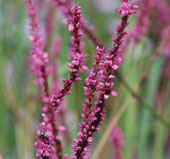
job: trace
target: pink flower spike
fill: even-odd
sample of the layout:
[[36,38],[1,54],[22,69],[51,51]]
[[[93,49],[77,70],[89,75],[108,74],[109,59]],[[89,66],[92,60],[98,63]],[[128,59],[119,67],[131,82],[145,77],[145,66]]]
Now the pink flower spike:
[[31,70],[33,74],[37,77],[37,82],[41,87],[42,92],[41,93],[41,100],[44,106],[42,109],[42,121],[38,128],[38,130],[36,136],[36,141],[34,145],[36,147],[37,151],[36,155],[39,159],[46,158],[51,159],[55,159],[55,153],[60,158],[62,158],[62,150],[60,141],[56,141],[58,140],[54,138],[58,133],[55,116],[57,110],[52,108],[51,105],[49,94],[48,85],[48,77],[51,71],[51,68],[47,66],[48,61],[48,53],[47,53],[42,49],[44,49],[43,42],[41,39],[40,29],[39,25],[39,21],[37,16],[37,12],[35,8],[35,4],[33,4],[32,0],[25,0],[26,11],[29,17],[29,21],[30,43],[31,47],[30,56]]
[[82,79],[79,77],[79,73],[82,69],[86,70],[87,69],[83,64],[85,57],[82,52],[81,41],[82,35],[81,30],[82,26],[84,23],[80,9],[80,7],[76,4],[74,4],[71,10],[72,16],[70,16],[68,21],[69,25],[69,27],[68,29],[72,36],[71,37],[71,51],[69,55],[69,56],[72,61],[71,63],[67,64],[67,65],[71,70],[69,75],[67,79],[63,80],[64,84],[64,87],[58,91],[57,96],[56,94],[53,98],[52,96],[52,105],[57,108],[61,102],[64,96],[71,94],[70,90],[71,90],[73,81],[74,82],[79,81]]

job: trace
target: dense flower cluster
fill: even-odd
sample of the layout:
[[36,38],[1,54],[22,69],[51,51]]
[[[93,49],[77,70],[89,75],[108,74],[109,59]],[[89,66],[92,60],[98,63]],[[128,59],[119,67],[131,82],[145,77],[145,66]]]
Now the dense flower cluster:
[[[130,2],[129,4],[127,0],[124,0],[122,4],[120,9],[117,10],[118,13],[122,14],[122,20],[120,25],[118,25],[116,33],[117,37],[113,37],[113,41],[114,45],[112,49],[111,48],[109,52],[106,52],[104,48],[97,48],[97,55],[94,62],[93,67],[90,71],[89,76],[86,80],[86,87],[84,88],[86,99],[85,98],[86,103],[82,106],[84,106],[84,114],[81,115],[84,119],[84,120],[80,125],[80,131],[78,134],[78,138],[74,140],[74,147],[73,145],[74,154],[71,155],[71,159],[87,159],[88,157],[87,153],[88,151],[88,147],[91,143],[92,139],[92,136],[94,132],[99,130],[100,129],[99,125],[101,125],[103,120],[104,120],[104,115],[106,111],[104,109],[110,95],[117,96],[117,93],[114,91],[112,91],[114,85],[113,80],[115,78],[114,73],[118,68],[118,64],[122,64],[122,59],[120,56],[121,51],[120,46],[122,44],[124,36],[126,35],[125,29],[128,24],[129,24],[128,19],[129,15],[134,14],[137,7],[134,3],[135,1]],[[94,95],[95,92],[98,99],[94,104],[94,107],[91,108],[92,104],[92,99]],[[95,65],[98,63],[98,66]],[[97,70],[99,69],[100,71]]]
[[123,158],[121,150],[124,145],[123,134],[123,133],[117,125],[113,130],[111,135],[110,137],[110,141],[113,147],[114,153],[114,155],[115,159],[121,159]]

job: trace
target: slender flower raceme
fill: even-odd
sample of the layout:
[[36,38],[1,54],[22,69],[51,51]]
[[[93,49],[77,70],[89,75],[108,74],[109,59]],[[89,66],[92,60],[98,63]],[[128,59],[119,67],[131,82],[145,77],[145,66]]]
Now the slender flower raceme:
[[110,138],[110,143],[112,144],[114,153],[114,159],[122,159],[123,157],[123,155],[121,151],[122,147],[124,146],[123,133],[117,125],[113,130],[111,135]]
[[[58,132],[60,129],[60,127],[57,128],[56,123],[56,113],[57,113],[56,109],[50,107],[51,104],[49,96],[47,78],[49,73],[49,69],[47,66],[48,58],[48,54],[43,51],[43,45],[40,34],[40,29],[38,25],[38,20],[36,11],[35,6],[32,2],[32,0],[26,0],[25,2],[27,14],[29,15],[30,29],[29,27],[30,37],[30,41],[32,49],[31,48],[30,57],[32,66],[32,70],[33,74],[35,74],[37,78],[37,84],[39,84],[42,88],[41,99],[44,106],[42,109],[42,121],[38,129],[36,136],[36,140],[37,140],[34,145],[37,149],[37,153],[36,156],[40,159],[54,159],[54,154],[56,153],[59,159],[63,158],[62,157],[61,150],[61,144],[58,136]],[[53,147],[55,147],[55,151]]]
[[[120,9],[117,10],[118,13],[122,14],[121,24],[117,27],[116,35],[118,36],[114,37],[113,36],[113,41],[114,45],[112,49],[111,48],[108,54],[103,48],[97,48],[97,53],[98,51],[97,57],[101,57],[99,52],[102,52],[102,57],[103,59],[98,58],[94,59],[96,60],[100,59],[98,66],[102,66],[99,72],[97,73],[98,72],[92,73],[95,69],[96,65],[93,65],[93,69],[90,70],[90,74],[94,75],[92,77],[98,77],[98,79],[92,80],[90,79],[91,75],[86,79],[90,81],[88,83],[86,80],[85,94],[86,98],[86,102],[84,105],[84,114],[82,114],[83,119],[84,117],[84,123],[83,121],[80,125],[80,131],[78,134],[78,139],[74,139],[74,144],[73,149],[74,153],[71,155],[71,159],[87,159],[88,157],[87,153],[88,151],[88,147],[91,143],[92,139],[92,136],[94,132],[99,130],[100,129],[99,125],[101,125],[103,120],[104,120],[104,115],[106,111],[104,109],[111,93],[113,97],[114,96],[118,96],[116,92],[112,90],[114,85],[113,80],[116,77],[112,74],[119,68],[118,65],[122,63],[122,59],[120,56],[121,51],[120,47],[123,41],[126,34],[125,29],[129,23],[128,21],[129,15],[135,14],[135,10],[138,8],[135,4],[134,5],[135,1],[131,1],[129,4],[127,0],[123,0],[123,2]],[[92,102],[93,93],[91,93],[95,91],[97,91],[96,95],[98,99],[94,104],[94,107],[91,108]],[[98,74],[97,76],[94,74]],[[96,63],[95,61],[94,64]]]
[[51,104],[55,107],[58,107],[62,101],[62,98],[67,95],[71,94],[71,92],[70,91],[72,87],[72,83],[76,81],[80,81],[82,79],[79,77],[79,73],[80,71],[84,72],[88,70],[87,67],[82,64],[84,62],[85,56],[86,55],[82,54],[81,37],[82,35],[81,28],[84,22],[84,21],[82,18],[81,11],[79,10],[79,6],[75,4],[72,9],[72,16],[70,16],[69,21],[68,31],[72,34],[71,45],[72,43],[71,51],[69,55],[70,59],[71,57],[72,62],[66,65],[72,70],[68,72],[70,73],[69,74],[68,78],[63,80],[64,84],[64,87],[58,91],[57,95],[54,96],[55,101]]
[[36,75],[37,79],[36,83],[42,86],[46,95],[48,94],[47,77],[49,73],[49,69],[46,64],[47,64],[48,60],[48,53],[45,53],[43,50],[43,43],[41,39],[40,38],[40,29],[38,25],[39,19],[38,21],[37,14],[37,13],[34,5],[33,5],[31,0],[26,0],[25,3],[26,7],[26,11],[29,16],[29,23],[30,41],[32,49],[31,48],[30,54],[30,58],[32,66],[31,67],[32,73]]

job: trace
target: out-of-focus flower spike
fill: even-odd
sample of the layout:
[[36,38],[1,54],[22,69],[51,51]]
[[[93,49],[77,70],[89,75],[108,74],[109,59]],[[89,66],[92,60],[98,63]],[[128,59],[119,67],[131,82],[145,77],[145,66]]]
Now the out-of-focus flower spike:
[[55,154],[57,154],[58,158],[61,159],[62,157],[62,150],[60,141],[56,139],[57,134],[58,132],[56,122],[55,124],[56,118],[56,113],[57,113],[56,109],[51,109],[50,105],[51,103],[49,97],[47,78],[49,74],[49,67],[47,67],[48,57],[48,53],[44,52],[43,49],[43,45],[40,34],[40,29],[38,25],[38,21],[37,14],[35,7],[35,6],[32,2],[32,0],[27,0],[25,1],[26,9],[27,13],[29,17],[29,26],[31,50],[30,54],[31,68],[32,72],[36,75],[37,79],[37,83],[42,86],[41,100],[44,105],[42,109],[42,121],[38,129],[36,136],[36,141],[34,145],[37,149],[37,151],[36,156],[40,159],[46,158],[50,159],[54,159],[55,158]]
[[123,133],[117,125],[113,130],[111,135],[110,138],[110,143],[111,143],[113,147],[114,157],[116,159],[122,159],[123,157],[123,153],[121,151],[122,147],[124,146]]

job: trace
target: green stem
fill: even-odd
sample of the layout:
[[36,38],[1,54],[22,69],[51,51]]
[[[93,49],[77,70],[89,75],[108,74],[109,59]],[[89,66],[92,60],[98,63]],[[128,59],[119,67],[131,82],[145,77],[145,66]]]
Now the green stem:
[[116,74],[120,81],[124,86],[132,95],[133,96],[141,103],[141,107],[142,106],[152,113],[163,125],[169,129],[170,129],[170,122],[165,119],[158,113],[154,110],[153,106],[151,106],[144,101],[134,90],[130,87],[126,81],[121,75],[120,73],[116,72]]

